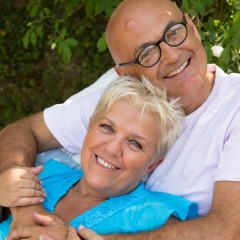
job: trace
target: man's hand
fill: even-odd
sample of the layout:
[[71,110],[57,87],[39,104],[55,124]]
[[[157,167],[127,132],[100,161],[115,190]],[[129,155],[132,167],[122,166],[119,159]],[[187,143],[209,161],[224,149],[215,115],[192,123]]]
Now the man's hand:
[[[69,240],[81,240],[79,239],[86,240],[104,240],[101,236],[97,234],[93,231],[82,226],[81,225],[76,233],[76,230],[72,227],[68,227],[68,234],[66,239]],[[57,224],[58,224],[59,219],[54,220],[45,216],[39,214],[35,214],[34,217],[35,222],[44,226],[53,226]],[[50,237],[50,235],[44,235],[44,234],[38,237],[39,240],[56,240],[58,239],[54,236],[55,237]]]
[[[33,218],[36,223],[41,226],[45,227],[45,229],[38,230],[40,229],[35,228],[33,233],[33,228],[27,228],[29,227],[23,228],[19,228],[11,233],[8,237],[7,240],[11,240],[25,238],[44,240],[56,240],[60,239],[75,240],[105,240],[100,236],[96,234],[96,233],[89,229],[85,228],[82,226],[79,227],[78,232],[72,227],[70,227],[65,223],[58,218],[56,217],[55,219],[50,216],[46,216],[35,213],[33,213]],[[60,234],[54,235],[54,231],[59,231],[56,229],[60,227],[60,228],[64,228],[64,230],[61,237],[61,235]],[[46,234],[46,229],[50,232]],[[52,227],[51,231],[48,229]],[[54,230],[52,235],[52,229]],[[42,231],[41,234],[38,233]],[[67,234],[66,236],[66,232],[67,230]],[[35,234],[37,233],[40,235]]]
[[36,213],[33,213],[33,220],[34,220],[36,224],[31,225],[18,228],[14,230],[8,235],[7,240],[24,239],[31,239],[35,240],[37,239],[41,239],[40,235],[41,236],[45,235],[55,240],[63,240],[67,239],[69,226],[68,225],[68,224],[64,222],[53,214],[50,214],[47,216],[40,215]]
[[41,181],[36,175],[40,173],[44,167],[40,166],[38,167],[16,167],[8,169],[0,173],[0,205],[7,207],[12,207],[32,205],[38,204],[44,201],[44,198],[46,195],[41,185]]
[[[68,232],[67,240],[81,240],[79,239],[86,240],[105,240],[100,236],[96,234],[96,233],[89,229],[85,228],[84,227],[84,231],[79,228],[77,233],[76,231],[73,227],[69,227]],[[44,234],[39,236],[39,240],[56,240]],[[81,238],[78,236],[81,235]]]
[[[78,230],[79,236],[80,234],[81,239],[88,240],[104,240],[101,236],[97,234],[93,231],[87,228],[82,227],[80,226]],[[78,240],[74,238],[73,239],[69,238],[69,240]]]

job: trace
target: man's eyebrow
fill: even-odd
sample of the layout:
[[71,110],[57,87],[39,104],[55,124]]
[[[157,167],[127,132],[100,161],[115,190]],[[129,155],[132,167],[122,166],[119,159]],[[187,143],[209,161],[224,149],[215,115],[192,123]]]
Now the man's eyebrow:
[[[155,41],[153,42],[146,42],[136,48],[135,47],[134,54],[135,59],[141,51],[146,47],[149,45],[154,44],[161,38],[163,37],[163,35]],[[169,22],[165,27],[163,31],[163,34],[170,28],[174,25],[180,22],[178,21],[173,21],[173,20]]]

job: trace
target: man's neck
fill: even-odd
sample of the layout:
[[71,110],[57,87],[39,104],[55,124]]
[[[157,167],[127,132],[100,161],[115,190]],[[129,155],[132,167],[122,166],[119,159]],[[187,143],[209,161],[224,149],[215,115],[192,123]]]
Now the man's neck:
[[192,113],[204,104],[204,103],[208,98],[210,95],[214,85],[215,79],[215,72],[207,72],[206,79],[205,83],[201,86],[199,90],[195,92],[195,94],[184,99],[181,99],[182,107],[184,111],[186,116]]

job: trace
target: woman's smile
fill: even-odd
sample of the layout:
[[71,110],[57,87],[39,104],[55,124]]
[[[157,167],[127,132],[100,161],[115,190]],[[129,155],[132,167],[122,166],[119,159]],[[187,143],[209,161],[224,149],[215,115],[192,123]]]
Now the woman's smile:
[[97,160],[98,163],[105,168],[112,169],[119,169],[108,162],[104,160],[98,156],[96,156]]

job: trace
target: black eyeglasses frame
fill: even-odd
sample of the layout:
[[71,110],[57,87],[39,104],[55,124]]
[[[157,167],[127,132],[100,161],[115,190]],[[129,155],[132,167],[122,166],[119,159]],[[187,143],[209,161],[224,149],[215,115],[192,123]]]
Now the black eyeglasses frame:
[[[161,57],[161,51],[160,44],[161,42],[165,42],[168,45],[172,47],[175,47],[181,45],[185,40],[187,38],[188,32],[186,25],[187,25],[187,21],[184,15],[183,14],[184,21],[179,23],[177,23],[173,25],[167,29],[166,30],[163,35],[163,37],[159,39],[156,43],[150,44],[143,48],[138,55],[135,61],[124,63],[116,64],[115,66],[117,67],[128,66],[132,65],[137,64],[141,65],[143,67],[148,68],[153,66],[157,64]],[[165,40],[165,35],[168,31],[169,29],[178,24],[182,24],[186,29],[186,35],[184,39],[179,44],[175,45],[169,45]],[[156,46],[158,47],[160,52],[158,60],[153,64],[149,66],[145,66],[140,63],[139,58],[139,57],[143,50],[147,48],[152,45]]]

